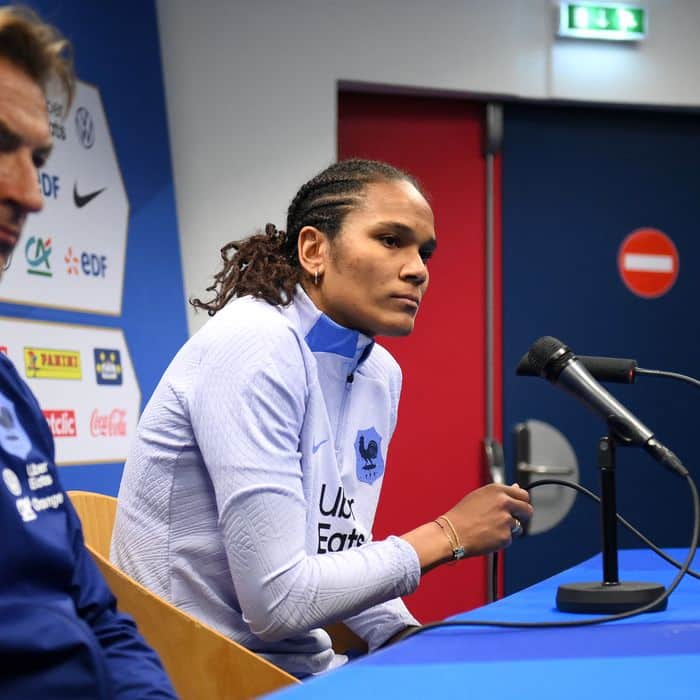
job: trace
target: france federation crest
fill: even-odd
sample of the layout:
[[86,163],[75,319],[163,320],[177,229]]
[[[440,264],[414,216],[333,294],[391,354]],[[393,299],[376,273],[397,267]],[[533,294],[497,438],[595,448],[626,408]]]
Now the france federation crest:
[[381,448],[382,438],[373,426],[367,429],[358,431],[355,441],[356,463],[356,473],[358,480],[371,485],[384,474],[384,470],[385,466]]
[[31,443],[27,434],[18,419],[15,409],[14,404],[2,395],[0,395],[0,446],[9,453],[21,459],[26,459],[31,449]]
[[123,381],[123,374],[120,351],[115,349],[98,348],[94,348],[94,363],[97,383],[101,385],[122,385]]

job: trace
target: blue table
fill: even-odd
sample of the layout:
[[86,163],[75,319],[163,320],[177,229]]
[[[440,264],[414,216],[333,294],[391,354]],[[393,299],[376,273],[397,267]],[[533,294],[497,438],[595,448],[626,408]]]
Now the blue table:
[[[312,698],[361,700],[397,698],[483,698],[487,700],[572,700],[598,698],[628,698],[656,700],[700,698],[700,581],[686,576],[670,599],[666,612],[649,613],[619,622],[569,629],[452,628],[431,630],[353,662],[337,670],[275,694],[274,698]],[[558,612],[554,604],[557,585],[567,582],[600,580],[602,569],[600,555],[579,565],[498,602],[456,617],[460,619],[538,621],[577,619],[578,615]],[[668,586],[678,571],[647,550],[620,551],[620,580],[654,581]],[[686,556],[682,550],[668,552],[680,561]]]

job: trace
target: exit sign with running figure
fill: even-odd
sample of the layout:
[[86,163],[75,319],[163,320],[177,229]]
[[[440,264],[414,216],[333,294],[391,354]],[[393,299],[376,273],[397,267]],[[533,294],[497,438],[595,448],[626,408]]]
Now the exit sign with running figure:
[[647,33],[648,17],[645,9],[639,6],[622,3],[560,2],[560,18],[558,36],[591,39],[606,40],[639,41],[645,38]]

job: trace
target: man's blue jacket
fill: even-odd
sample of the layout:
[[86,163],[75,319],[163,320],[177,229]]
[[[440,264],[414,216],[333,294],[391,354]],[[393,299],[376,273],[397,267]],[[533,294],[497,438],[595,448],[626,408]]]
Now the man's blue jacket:
[[0,698],[72,698],[164,699],[176,697],[155,653],[145,643],[130,618],[116,611],[115,600],[84,545],[80,522],[60,483],[55,463],[52,434],[36,400],[7,357],[0,355]]

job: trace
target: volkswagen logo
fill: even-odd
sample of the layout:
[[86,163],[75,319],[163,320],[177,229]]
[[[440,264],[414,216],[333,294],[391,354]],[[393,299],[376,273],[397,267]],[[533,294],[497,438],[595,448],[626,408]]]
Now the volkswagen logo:
[[75,125],[80,143],[87,149],[91,148],[94,144],[95,138],[95,132],[93,120],[88,110],[84,106],[77,109],[75,116]]

